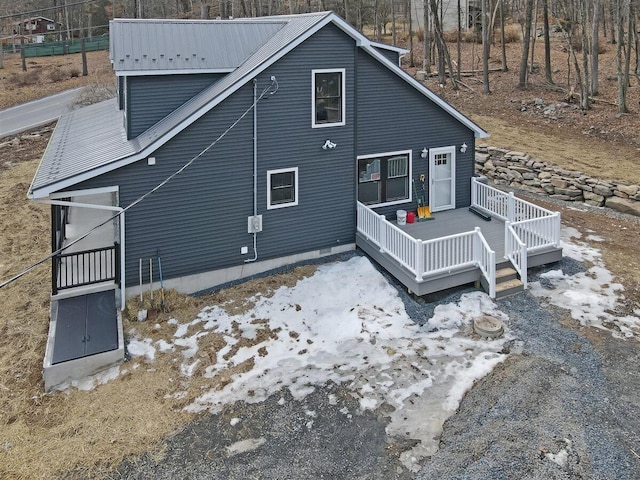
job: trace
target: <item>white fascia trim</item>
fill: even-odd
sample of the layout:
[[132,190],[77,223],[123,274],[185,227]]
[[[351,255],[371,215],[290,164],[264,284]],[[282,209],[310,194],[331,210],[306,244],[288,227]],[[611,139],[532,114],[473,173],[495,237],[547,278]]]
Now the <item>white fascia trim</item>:
[[167,75],[182,74],[191,74],[214,73],[221,73],[225,74],[233,72],[236,68],[212,68],[208,69],[181,69],[177,70],[163,69],[154,70],[150,69],[146,70],[122,70],[116,72],[116,76],[120,77],[137,76]]
[[[313,69],[311,74],[312,76],[311,102],[312,102],[311,108],[312,116],[312,128],[321,128],[341,126],[346,126],[346,68],[330,68],[328,69]],[[326,123],[315,124],[316,117],[315,90],[316,90],[315,81],[317,73],[341,73],[341,98],[342,122]]]
[[416,89],[443,109],[456,119],[474,132],[476,138],[485,138],[490,137],[488,133],[464,115],[408,74],[398,66],[394,64],[387,59],[374,48],[365,45],[361,47],[377,60]]
[[[409,195],[408,199],[404,199],[376,204],[367,204],[366,207],[375,208],[388,206],[413,202],[411,183],[413,179],[413,174],[412,169],[413,165],[412,154],[412,150],[402,150],[400,151],[396,151],[381,153],[363,155],[357,156],[356,161],[357,162],[362,159],[365,159],[381,157],[388,157],[407,154],[409,159],[409,165],[408,178],[409,186],[408,184]],[[356,188],[356,201],[360,201],[357,198],[358,193]],[[356,164],[356,169],[359,167]],[[355,182],[358,182],[357,177]]]
[[394,51],[401,55],[405,55],[409,53],[411,51],[406,49],[399,47],[378,42],[372,41],[370,41],[369,45],[376,48],[381,49],[392,51]]
[[119,186],[109,186],[107,187],[102,187],[89,189],[66,191],[53,193],[48,197],[53,200],[70,197],[96,194],[105,193],[119,193]]
[[[267,210],[271,210],[289,207],[298,205],[299,200],[298,177],[298,167],[292,167],[290,168],[285,168],[270,170],[267,171]],[[271,175],[281,173],[285,173],[288,172],[294,172],[294,193],[295,197],[293,202],[283,203],[284,204],[271,205]]]

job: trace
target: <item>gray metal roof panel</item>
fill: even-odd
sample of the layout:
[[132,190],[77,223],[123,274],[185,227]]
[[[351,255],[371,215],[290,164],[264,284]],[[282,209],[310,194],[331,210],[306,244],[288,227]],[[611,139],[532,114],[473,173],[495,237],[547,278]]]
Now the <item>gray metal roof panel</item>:
[[39,166],[31,186],[31,192],[60,181],[94,169],[136,152],[138,142],[134,140],[127,140],[123,124],[123,113],[117,109],[117,99],[112,99],[70,112],[60,118]]
[[[112,100],[76,111],[61,118],[32,184],[31,192],[32,196],[42,196],[82,180],[128,164],[150,154],[180,131],[199,118],[315,32],[331,21],[355,38],[357,43],[367,52],[476,133],[478,137],[488,136],[485,131],[377,52],[368,40],[344,21],[331,12],[320,13],[251,19],[251,24],[281,24],[277,31],[237,68],[219,81],[207,88],[133,140],[126,140],[122,111],[118,111],[116,101]],[[33,193],[38,189],[42,190],[37,194]]]
[[266,22],[245,19],[232,21],[160,20],[116,19],[110,22],[110,57],[116,72],[145,72],[179,70],[208,70],[236,68],[248,58],[287,23],[276,19]]

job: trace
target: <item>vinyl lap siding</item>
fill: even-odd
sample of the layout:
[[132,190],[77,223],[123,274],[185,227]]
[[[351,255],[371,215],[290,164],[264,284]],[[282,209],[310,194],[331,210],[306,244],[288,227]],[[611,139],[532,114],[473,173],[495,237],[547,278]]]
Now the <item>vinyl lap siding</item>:
[[[456,146],[456,208],[468,206],[470,202],[470,179],[473,174],[474,134],[434,103],[364,52],[358,54],[357,151],[359,156],[401,150],[412,150],[413,166],[413,177],[417,183],[420,174],[424,174],[428,177],[429,161],[420,157],[422,149],[448,146],[452,145]],[[376,209],[380,213],[393,216],[398,209],[416,208],[415,198],[413,203],[402,204]],[[462,154],[459,150],[464,141],[468,146],[466,153]]]
[[[354,92],[353,41],[330,25],[286,56],[258,78],[259,93],[270,83],[270,75],[276,75],[279,85],[278,92],[260,102],[258,109],[258,213],[263,215],[263,231],[257,235],[258,261],[350,243],[355,241],[354,132],[354,109],[348,106],[345,126],[311,129],[311,70],[319,68],[346,68],[348,104],[353,105]],[[247,233],[247,217],[253,214],[253,114],[250,113],[218,144],[183,173],[126,214],[126,280],[128,285],[138,285],[138,259],[145,259],[144,282],[148,282],[148,259],[161,254],[164,278],[172,278],[240,265],[253,256],[253,236]],[[82,189],[110,185],[120,185],[120,206],[126,206],[159,183],[203,149],[239,117],[252,102],[253,88],[250,82],[154,153],[157,165],[149,166],[145,160],[76,186]],[[299,167],[299,205],[273,210],[266,210],[266,170],[287,167]],[[321,147],[328,137],[337,144],[337,149],[323,151]],[[241,246],[249,246],[249,255],[240,255]]]
[[[263,74],[260,84],[260,92],[271,75],[276,75],[280,90],[259,105],[259,190],[260,194],[259,211],[263,216],[264,232],[258,236],[260,257],[268,258],[346,244],[355,242],[355,192],[353,155],[355,82],[354,57],[355,43],[334,25],[328,25]],[[347,109],[345,126],[312,128],[311,70],[345,68]],[[299,205],[273,210],[266,210],[266,170],[288,167],[299,167]],[[320,148],[328,138],[337,144],[337,148],[324,150]]]
[[[128,285],[136,285],[138,281],[138,260],[144,258],[144,281],[148,282],[148,259],[161,254],[164,278],[179,277],[239,264],[247,257],[240,254],[240,246],[249,245],[251,239],[247,232],[247,218],[252,212],[252,116],[248,115],[218,144],[165,186],[126,213],[126,280]],[[177,170],[219,136],[252,103],[252,90],[248,85],[183,131],[154,153],[157,165],[149,166],[146,161],[138,162],[85,183],[80,187],[85,188],[106,185],[120,185],[119,204],[124,208]]]
[[127,115],[129,138],[135,138],[201,91],[221,78],[225,74],[186,74],[182,75],[159,75],[126,77],[128,98]]

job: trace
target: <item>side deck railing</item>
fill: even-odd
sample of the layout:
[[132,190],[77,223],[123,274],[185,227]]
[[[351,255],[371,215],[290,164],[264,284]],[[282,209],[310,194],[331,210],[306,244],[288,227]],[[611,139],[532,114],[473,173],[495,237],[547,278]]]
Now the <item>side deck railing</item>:
[[357,208],[357,230],[369,241],[376,245],[381,252],[394,259],[414,275],[417,282],[422,282],[435,275],[454,271],[465,267],[474,266],[479,267],[490,287],[490,297],[495,298],[495,253],[488,245],[479,228],[472,231],[430,240],[424,240],[415,239],[387,220],[384,215],[378,214],[358,201]]
[[58,254],[52,258],[52,294],[55,295],[61,290],[112,281],[119,283],[120,276],[119,272],[120,264],[120,245],[116,243],[111,246],[78,252]]
[[505,221],[505,255],[512,263],[520,275],[525,288],[527,287],[527,254],[547,248],[560,246],[560,230],[561,226],[560,213],[551,211],[516,197],[512,192],[504,192],[472,178],[471,193],[471,206]]

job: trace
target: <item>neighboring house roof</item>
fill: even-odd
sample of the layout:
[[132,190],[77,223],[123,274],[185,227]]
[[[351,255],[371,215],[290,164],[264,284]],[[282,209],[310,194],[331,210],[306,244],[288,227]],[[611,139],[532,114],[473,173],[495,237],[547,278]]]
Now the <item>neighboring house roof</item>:
[[116,19],[110,22],[110,58],[117,75],[166,74],[200,72],[228,72],[234,70],[286,25],[285,21],[258,22],[252,19],[242,19],[233,21],[185,20]]
[[14,21],[13,25],[27,24],[25,23],[31,22],[35,20],[44,20],[51,23],[58,23],[60,22],[55,22],[55,20],[40,16],[36,17],[32,17],[15,22]]
[[[333,23],[354,39],[357,45],[378,61],[475,133],[476,137],[487,137],[488,133],[409,75],[379,52],[380,44],[372,42],[333,12],[307,14],[224,21],[238,25],[278,25],[271,37],[234,70],[216,83],[205,89],[133,140],[127,140],[123,125],[122,112],[117,111],[116,100],[111,100],[95,105],[85,114],[82,109],[62,117],[57,126],[29,190],[29,197],[41,198],[80,182],[127,165],[146,157],[231,95],[327,24]],[[104,127],[97,126],[87,121],[84,115],[96,117]],[[85,134],[91,137],[91,142],[73,138]],[[103,128],[103,132],[90,132]]]

